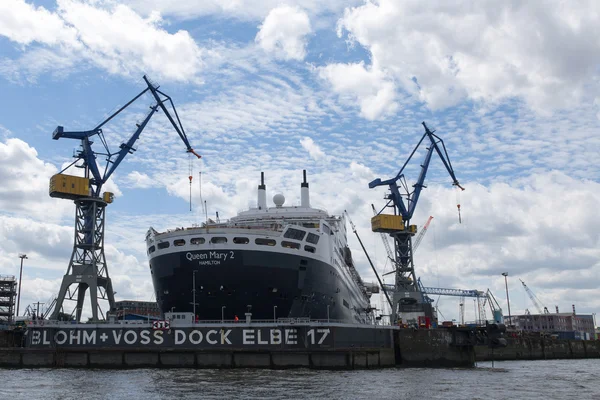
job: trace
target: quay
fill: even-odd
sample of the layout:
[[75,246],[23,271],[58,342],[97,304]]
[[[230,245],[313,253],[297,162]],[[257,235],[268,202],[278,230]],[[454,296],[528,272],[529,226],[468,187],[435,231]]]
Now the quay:
[[19,368],[44,367],[108,368],[171,367],[220,368],[258,368],[371,369],[401,366],[410,367],[473,367],[475,360],[473,334],[465,330],[434,329],[422,330],[402,329],[392,326],[375,326],[313,321],[230,323],[175,323],[171,326],[161,327],[154,323],[129,322],[100,324],[74,324],[45,321],[27,327],[23,332],[3,332],[0,336],[0,367]]
[[554,339],[549,337],[533,336],[507,338],[508,346],[503,348],[491,349],[484,345],[475,346],[476,361],[524,360],[569,359],[596,358],[600,358],[600,340],[584,340]]

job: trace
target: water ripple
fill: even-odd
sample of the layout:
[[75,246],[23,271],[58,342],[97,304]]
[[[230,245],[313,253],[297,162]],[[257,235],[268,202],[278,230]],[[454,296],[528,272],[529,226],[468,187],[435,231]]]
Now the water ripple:
[[397,369],[354,371],[318,371],[305,369],[283,370],[232,369],[226,370],[164,369],[111,370],[57,369],[0,369],[0,399],[18,400],[23,399],[73,400],[120,399],[176,399],[180,400],[195,399],[369,399],[375,396],[388,399],[423,398],[428,400],[471,399],[493,400],[498,399],[598,399],[600,392],[600,360],[553,360],[549,361],[518,361],[496,362],[493,369],[490,363],[480,363],[476,369]]

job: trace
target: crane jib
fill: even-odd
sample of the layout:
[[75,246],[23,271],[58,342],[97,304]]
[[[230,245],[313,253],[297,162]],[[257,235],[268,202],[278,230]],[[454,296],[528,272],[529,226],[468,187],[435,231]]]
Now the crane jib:
[[[374,188],[380,186],[388,186],[390,191],[389,197],[392,202],[397,214],[402,216],[405,221],[410,221],[416,209],[420,194],[422,189],[426,187],[424,184],[429,165],[434,151],[437,153],[447,171],[452,179],[454,185],[464,190],[456,178],[447,152],[443,140],[434,134],[435,130],[431,131],[427,126],[425,122],[422,122],[425,132],[395,177],[387,180],[382,181],[379,177],[369,183],[369,188]],[[397,182],[404,179],[404,170],[426,137],[428,138],[430,143],[425,156],[417,182],[413,186],[414,190],[410,192],[406,189],[406,193],[400,194],[400,188]],[[406,205],[404,199],[406,197]],[[438,144],[441,144],[441,149]]]
[[[101,189],[123,160],[127,154],[132,154],[135,150],[134,145],[153,115],[157,112],[159,107],[165,114],[184,143],[188,152],[199,158],[202,158],[191,146],[186,135],[174,105],[170,97],[158,90],[158,86],[151,83],[148,78],[144,76],[147,87],[90,131],[78,131],[66,132],[62,126],[58,126],[51,135],[53,139],[65,138],[81,140],[81,150],[75,155],[77,159],[83,161],[82,166],[85,170],[85,177],[90,179],[90,185],[94,186],[92,190],[93,196],[99,196]],[[141,123],[137,124],[136,129],[127,142],[121,144],[119,152],[111,153],[105,140],[101,128],[138,99],[150,90],[157,103],[150,107],[150,111]],[[89,138],[98,135],[106,151],[96,153],[92,148],[93,143]],[[99,155],[105,155],[107,163],[102,174],[96,160]],[[158,94],[162,94],[171,105],[177,121],[173,117]],[[57,193],[56,197],[61,197]]]

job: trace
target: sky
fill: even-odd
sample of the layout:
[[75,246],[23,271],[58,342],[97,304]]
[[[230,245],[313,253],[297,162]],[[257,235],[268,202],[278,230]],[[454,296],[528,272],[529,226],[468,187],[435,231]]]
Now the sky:
[[[57,293],[73,247],[74,203],[48,197],[48,179],[72,162],[78,143],[70,139],[52,140],[51,134],[59,124],[67,130],[89,130],[144,89],[144,73],[174,100],[191,145],[204,158],[190,162],[185,146],[162,112],[155,115],[136,144],[137,151],[125,159],[104,189],[115,192],[115,202],[107,208],[106,256],[117,299],[154,300],[144,241],[145,233],[151,226],[160,231],[203,222],[200,197],[207,202],[208,214],[226,219],[255,204],[260,172],[265,171],[268,197],[283,192],[287,205],[300,204],[301,169],[308,170],[312,205],[338,215],[347,209],[380,272],[391,271],[380,236],[370,231],[371,203],[383,208],[386,188],[368,189],[368,181],[394,177],[423,133],[423,120],[444,140],[457,177],[466,190],[459,194],[439,159],[434,156],[412,223],[422,226],[430,215],[435,218],[415,255],[415,270],[427,287],[491,290],[506,313],[505,281],[501,274],[507,271],[511,313],[536,312],[519,279],[523,280],[550,311],[569,312],[574,303],[579,314],[600,311],[600,160],[600,2],[438,1],[395,0],[363,1],[187,0],[4,0],[0,2],[0,204],[0,275],[19,275],[19,252],[28,254],[23,271],[21,309],[34,302],[45,302]],[[106,140],[113,151],[132,134],[153,101],[146,95],[103,128]],[[458,298],[435,298],[442,320],[459,319]],[[368,281],[376,280],[354,236],[348,238],[361,275]],[[406,170],[408,183],[416,181],[425,148],[420,148]],[[474,320],[474,309],[467,299],[466,320]],[[190,208],[189,164],[192,168],[192,212]],[[462,224],[458,221],[457,204],[461,204]]]

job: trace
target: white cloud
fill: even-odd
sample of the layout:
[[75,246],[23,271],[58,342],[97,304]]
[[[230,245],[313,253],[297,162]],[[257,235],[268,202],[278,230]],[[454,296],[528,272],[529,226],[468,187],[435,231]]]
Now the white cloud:
[[0,3],[0,35],[6,36],[11,40],[24,45],[30,44],[32,42],[39,42],[47,44],[56,45],[64,43],[76,43],[76,29],[66,26],[63,20],[57,14],[53,13],[42,7],[36,7],[22,0],[5,0]]
[[77,29],[79,41],[88,49],[88,56],[111,73],[118,74],[131,74],[138,75],[142,71],[165,78],[184,81],[193,77],[200,71],[202,51],[196,44],[187,31],[180,30],[173,34],[169,33],[160,26],[160,16],[155,14],[145,20],[127,6],[117,5],[108,9],[97,8],[92,5],[73,0],[59,0],[59,14],[68,25]]
[[303,60],[306,54],[307,35],[312,32],[309,18],[307,14],[299,8],[283,5],[276,8],[272,9],[264,20],[255,39],[259,46],[268,52],[274,53],[276,57],[288,60],[292,59],[297,60]]
[[15,138],[9,138],[4,143],[0,142],[0,184],[0,209],[4,212],[24,216],[34,216],[38,218],[42,218],[46,221],[60,221],[66,214],[72,203],[62,200],[53,199],[49,197],[49,183],[51,176],[58,172],[56,167],[39,159],[37,151],[22,140]]
[[368,181],[372,180],[374,176],[374,172],[369,168],[366,166],[361,164],[354,161],[352,161],[350,165],[350,170],[355,177],[362,180]]
[[[386,79],[425,103],[433,110],[455,105],[466,98],[493,103],[516,97],[524,100],[534,109],[544,111],[575,106],[591,98],[598,88],[598,66],[600,62],[600,42],[590,39],[600,35],[600,4],[596,2],[567,3],[555,1],[549,3],[525,2],[517,4],[488,1],[465,1],[449,4],[445,1],[434,1],[423,7],[420,1],[377,0],[354,8],[347,8],[339,23],[339,33],[347,32],[349,37],[370,51],[372,62],[371,71],[384,75]],[[376,91],[378,81],[366,81]],[[332,64],[347,68],[353,64]],[[385,100],[388,105],[394,101],[391,97]],[[360,94],[361,99],[369,95]]]
[[[143,18],[127,6],[108,2],[86,2],[78,0],[57,0],[57,12],[52,13],[42,7],[35,8],[21,0],[0,1],[0,34],[15,42],[30,46],[37,44],[50,46],[60,58],[71,60],[71,63],[62,62],[60,67],[71,66],[77,60],[77,65],[86,64],[104,69],[110,73],[128,76],[137,76],[145,72],[155,77],[182,81],[199,80],[198,75],[202,69],[204,52],[195,42],[187,31],[181,30],[171,34],[162,27],[160,15],[153,13],[147,18]],[[33,68],[28,65],[27,58],[20,59],[17,63],[33,73],[50,70],[50,65],[43,65],[44,60],[51,64],[56,57],[46,57],[37,60]],[[12,69],[5,59],[2,70]],[[13,75],[17,68],[13,67]]]
[[125,178],[125,182],[130,186],[134,188],[149,188],[157,186],[157,182],[148,175],[146,173],[142,173],[138,171],[131,171]]
[[398,107],[396,100],[395,86],[393,81],[384,73],[371,67],[366,67],[362,61],[358,63],[348,64],[331,64],[317,69],[320,77],[327,80],[331,85],[333,90],[342,96],[342,101],[351,104],[359,102],[362,116],[369,120],[373,120],[392,113],[396,111]]
[[314,142],[312,138],[306,137],[299,141],[303,148],[309,153],[310,157],[316,160],[322,160],[326,158],[325,154],[318,145]]
[[0,265],[14,265],[18,253],[26,253],[30,259],[29,264],[33,264],[38,268],[60,270],[66,270],[66,265],[72,249],[73,239],[73,228],[44,222],[39,218],[28,218],[12,217],[0,214]]

